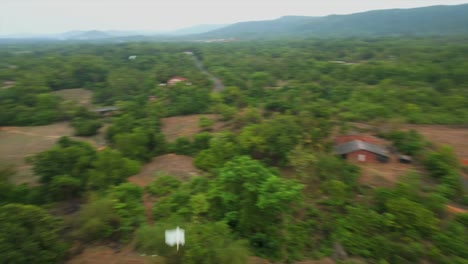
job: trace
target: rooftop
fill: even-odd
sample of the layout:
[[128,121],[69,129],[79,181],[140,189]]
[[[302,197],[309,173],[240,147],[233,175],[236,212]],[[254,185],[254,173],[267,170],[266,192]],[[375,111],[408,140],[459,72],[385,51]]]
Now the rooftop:
[[359,140],[354,140],[352,141],[338,145],[335,148],[335,152],[340,155],[346,154],[360,150],[364,150],[384,156],[388,156],[389,155],[388,151],[381,147],[370,143]]

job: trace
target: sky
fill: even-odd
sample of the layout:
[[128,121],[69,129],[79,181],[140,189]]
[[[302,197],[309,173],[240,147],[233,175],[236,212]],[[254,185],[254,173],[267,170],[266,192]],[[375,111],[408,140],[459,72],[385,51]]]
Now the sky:
[[172,30],[200,24],[227,24],[245,21],[274,19],[286,15],[323,16],[333,14],[347,14],[371,10],[397,8],[407,8],[437,5],[451,5],[468,3],[468,0],[307,0],[0,0],[0,35],[23,33],[59,33],[74,30],[126,30],[151,31]]

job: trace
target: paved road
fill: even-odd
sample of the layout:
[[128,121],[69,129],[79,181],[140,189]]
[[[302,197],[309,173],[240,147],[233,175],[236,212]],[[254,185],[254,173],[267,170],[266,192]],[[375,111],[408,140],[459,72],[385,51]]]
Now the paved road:
[[195,54],[192,54],[193,58],[195,59],[195,63],[197,67],[213,81],[214,85],[213,91],[215,92],[219,92],[225,89],[225,87],[221,80],[213,75],[209,72],[207,71],[202,62]]

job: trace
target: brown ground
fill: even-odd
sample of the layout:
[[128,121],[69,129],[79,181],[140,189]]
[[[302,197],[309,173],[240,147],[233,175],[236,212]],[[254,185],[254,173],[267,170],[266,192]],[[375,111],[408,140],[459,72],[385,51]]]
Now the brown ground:
[[[44,126],[20,127],[0,127],[0,164],[7,164],[14,165],[17,170],[17,175],[12,181],[17,184],[24,183],[33,184],[37,182],[37,177],[33,175],[32,166],[26,163],[25,158],[33,156],[33,155],[46,150],[52,147],[61,136],[73,136],[73,128],[69,126],[69,122],[62,122]],[[103,142],[103,128],[99,135],[90,138],[76,137],[71,138],[85,141],[90,143],[97,147]]]
[[436,125],[405,125],[404,128],[411,129],[415,129],[430,141],[437,145],[444,145],[442,144],[450,145],[454,147],[455,152],[460,159],[468,159],[468,128],[459,128],[446,126]]
[[334,264],[336,263],[333,259],[329,258],[324,258],[326,259],[316,260],[308,260],[304,261],[296,262],[296,264]]
[[[199,122],[201,117],[206,117],[213,120],[218,120],[220,115],[210,114],[204,114],[202,115],[196,115],[178,116],[166,118],[162,118],[162,131],[165,135],[168,141],[173,141],[179,137],[185,136],[190,138],[196,134],[202,131],[199,126]],[[217,131],[221,130],[224,125],[224,122],[216,122],[213,126],[213,131]]]
[[419,170],[412,164],[404,164],[399,162],[397,156],[393,155],[387,163],[356,163],[361,167],[362,171],[360,182],[372,186],[376,186],[380,187],[385,186],[389,187],[396,183],[400,177],[410,172]]
[[459,205],[447,205],[447,210],[452,213],[458,214],[459,213],[468,213],[468,210],[460,207]]
[[176,176],[183,180],[186,180],[191,177],[195,175],[200,175],[201,173],[193,164],[193,158],[188,156],[173,154],[165,154],[167,155],[162,155],[155,158],[149,163],[145,165],[140,173],[136,175],[129,178],[129,181],[133,182],[138,185],[143,187],[148,185],[155,180],[157,172],[164,172],[171,175]]
[[137,253],[127,249],[120,252],[116,252],[116,251],[106,246],[98,246],[85,249],[82,253],[74,257],[70,260],[65,263],[70,264],[149,264],[158,263],[157,261],[160,257],[145,256],[141,256]]
[[60,96],[65,100],[69,100],[77,102],[79,104],[84,106],[88,108],[92,107],[92,91],[87,90],[82,88],[76,88],[74,89],[67,89],[55,91],[53,93]]

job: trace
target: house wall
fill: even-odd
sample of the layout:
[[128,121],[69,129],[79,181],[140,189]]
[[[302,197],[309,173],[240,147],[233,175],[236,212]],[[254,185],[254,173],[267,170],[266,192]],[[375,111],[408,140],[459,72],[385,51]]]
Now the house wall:
[[[347,154],[347,160],[358,162],[376,163],[380,163],[379,162],[377,158],[378,155],[374,153],[364,150],[360,150]],[[359,161],[359,155],[365,155],[365,161]]]

